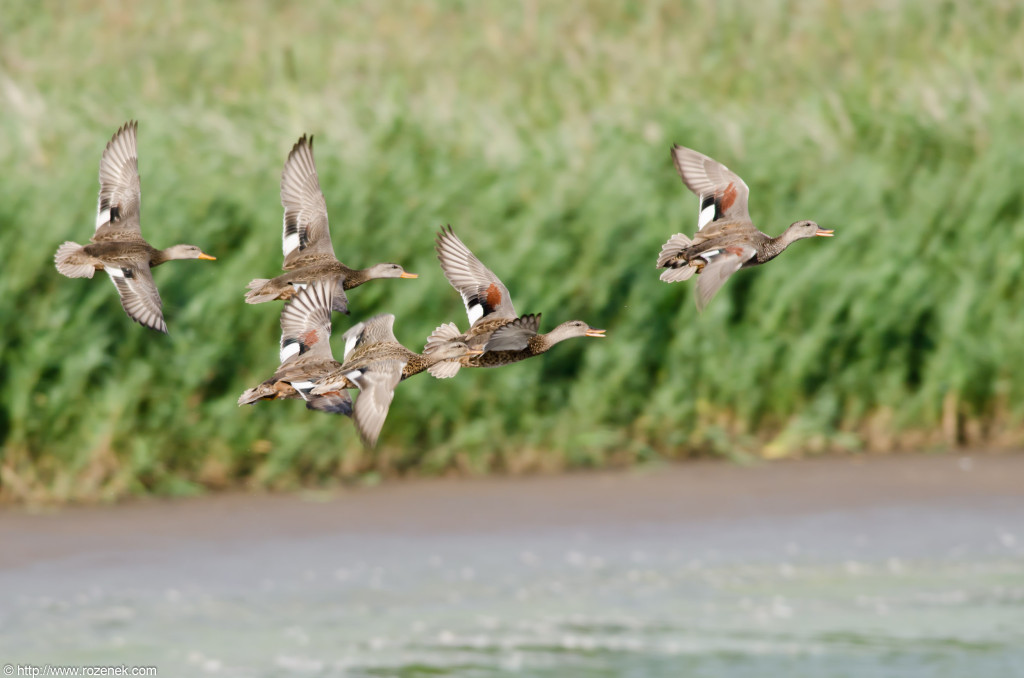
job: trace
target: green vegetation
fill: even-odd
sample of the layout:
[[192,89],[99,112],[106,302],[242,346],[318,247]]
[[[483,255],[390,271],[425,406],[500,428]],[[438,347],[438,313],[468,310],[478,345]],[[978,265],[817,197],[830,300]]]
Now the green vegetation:
[[[1,497],[25,500],[101,499],[148,492],[177,494],[226,485],[281,487],[408,472],[516,472],[715,453],[781,456],[822,450],[1018,443],[1023,436],[1024,158],[1024,7],[1014,2],[962,3],[910,0],[880,3],[700,2],[277,3],[15,3],[5,9],[0,61],[0,195]],[[467,318],[433,257],[433,234],[445,222],[509,285],[519,312],[543,312],[543,329],[576,317],[608,330],[609,339],[568,341],[544,357],[498,370],[465,371],[449,382],[421,376],[399,387],[377,453],[362,452],[350,421],[307,411],[296,401],[237,408],[237,395],[276,369],[279,304],[244,305],[245,284],[280,269],[279,174],[288,149],[303,132],[313,133],[336,251],[351,266],[392,260],[421,275],[418,281],[378,281],[351,292],[352,319],[336,316],[336,337],[354,320],[382,311],[395,312],[398,339],[417,351],[437,324]],[[698,203],[674,174],[668,152],[673,141],[694,147],[729,165],[749,183],[753,220],[771,234],[804,217],[836,230],[837,238],[800,242],[770,266],[736,274],[701,317],[694,308],[691,284],[661,284],[653,263],[671,233],[694,230]],[[144,233],[157,247],[188,241],[219,257],[218,262],[176,262],[155,270],[171,335],[165,337],[129,322],[106,276],[72,281],[55,272],[51,256],[64,239],[86,241],[94,220],[99,155],[109,136],[128,118],[138,118]]]

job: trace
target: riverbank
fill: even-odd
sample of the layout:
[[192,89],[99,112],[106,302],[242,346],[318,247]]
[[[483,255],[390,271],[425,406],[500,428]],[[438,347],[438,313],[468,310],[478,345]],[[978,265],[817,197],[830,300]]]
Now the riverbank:
[[225,545],[279,536],[312,537],[334,534],[381,535],[514,532],[593,525],[624,527],[636,524],[691,523],[728,518],[814,513],[902,504],[911,505],[998,497],[1024,498],[1024,454],[975,452],[968,454],[947,454],[824,458],[740,466],[714,460],[625,471],[580,473],[543,477],[411,480],[371,488],[273,495],[231,493],[179,500],[142,499],[115,506],[71,507],[40,514],[13,507],[0,511],[0,568],[22,567],[38,561],[93,553],[170,548],[182,542],[207,542]]

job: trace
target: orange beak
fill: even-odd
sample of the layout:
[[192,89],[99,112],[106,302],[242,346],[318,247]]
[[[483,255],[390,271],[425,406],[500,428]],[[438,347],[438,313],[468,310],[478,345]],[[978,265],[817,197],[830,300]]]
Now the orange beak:
[[216,260],[216,257],[204,253],[200,253],[200,254],[197,259],[204,260]]
[[468,356],[472,356],[481,355],[485,352],[484,351],[480,349],[469,349],[466,355]]
[[595,338],[605,338],[605,334],[606,330],[602,329],[588,328],[585,333],[585,336]]
[[814,235],[818,236],[827,237],[832,237],[834,234],[832,229],[823,229],[819,228]]
[[418,278],[418,274],[411,273],[403,271],[400,275],[399,277],[405,279],[414,279]]

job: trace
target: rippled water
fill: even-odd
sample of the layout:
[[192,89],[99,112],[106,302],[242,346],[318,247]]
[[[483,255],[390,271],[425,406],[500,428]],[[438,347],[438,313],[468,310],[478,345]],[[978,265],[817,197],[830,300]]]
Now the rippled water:
[[30,663],[157,665],[161,675],[282,676],[974,676],[1024,676],[1024,507],[1004,499],[978,504],[923,506],[692,523],[473,533],[392,536],[356,535],[294,539],[276,537],[229,545],[187,542],[130,554],[104,553],[0,571],[0,661]]

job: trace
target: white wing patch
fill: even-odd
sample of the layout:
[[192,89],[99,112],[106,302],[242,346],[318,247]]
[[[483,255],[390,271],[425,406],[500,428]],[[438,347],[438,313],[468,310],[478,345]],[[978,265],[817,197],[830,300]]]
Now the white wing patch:
[[349,372],[344,375],[348,380],[358,385],[358,379],[362,377],[363,374],[362,370],[354,370]]
[[293,342],[284,347],[280,351],[280,362],[283,363],[289,358],[298,354],[301,350],[301,345],[297,342]]
[[117,278],[124,278],[125,276],[123,270],[119,268],[110,266],[105,266],[105,270],[112,279]]
[[468,301],[464,300],[466,308],[470,326],[474,325],[484,314],[484,307],[480,304],[475,303],[471,306]]
[[713,220],[716,212],[716,206],[713,201],[711,204],[704,208],[699,212],[698,227],[698,231]]
[[110,221],[110,210],[108,209],[102,211],[98,213],[96,221],[96,229],[98,229],[102,226],[108,224]]
[[354,348],[358,340],[358,335],[354,335],[347,338],[345,345],[343,356],[343,359],[347,358],[348,356]]
[[711,250],[704,252],[699,255],[700,257],[705,259],[705,261],[709,262],[715,257],[719,255],[723,251],[719,249],[714,249],[716,250]]
[[283,248],[284,256],[287,256],[299,246],[300,240],[298,232],[283,236]]
[[309,391],[314,387],[314,382],[306,380],[307,381],[295,381],[291,382],[292,387],[296,389],[302,395],[304,399],[308,399]]

